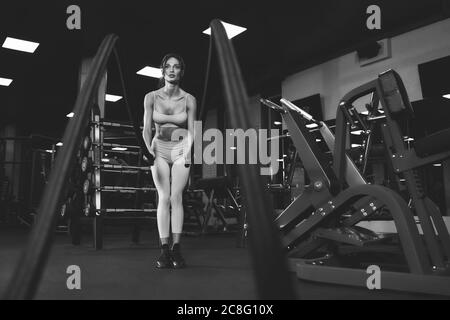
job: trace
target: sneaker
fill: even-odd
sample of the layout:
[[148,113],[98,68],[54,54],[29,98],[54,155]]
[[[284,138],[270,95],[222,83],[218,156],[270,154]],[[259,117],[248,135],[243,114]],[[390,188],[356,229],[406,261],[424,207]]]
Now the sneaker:
[[164,268],[168,268],[172,267],[172,264],[170,254],[169,245],[167,244],[163,244],[161,250],[161,254],[157,261],[156,262],[156,267],[160,269]]
[[172,260],[172,265],[174,269],[184,268],[186,265],[185,261],[181,254],[180,247],[181,246],[177,243],[175,244],[174,244],[171,252]]

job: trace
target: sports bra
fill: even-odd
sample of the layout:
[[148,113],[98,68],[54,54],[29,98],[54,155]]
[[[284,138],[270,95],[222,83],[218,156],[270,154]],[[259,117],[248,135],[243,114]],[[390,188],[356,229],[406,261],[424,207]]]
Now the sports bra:
[[179,127],[184,127],[187,122],[187,94],[182,98],[176,101],[170,101],[171,104],[176,104],[181,102],[184,97],[184,111],[174,114],[170,115],[158,112],[158,106],[161,106],[158,103],[158,98],[159,94],[155,91],[153,92],[154,98],[153,117],[153,121],[158,124],[161,125],[167,124],[171,124],[175,125]]

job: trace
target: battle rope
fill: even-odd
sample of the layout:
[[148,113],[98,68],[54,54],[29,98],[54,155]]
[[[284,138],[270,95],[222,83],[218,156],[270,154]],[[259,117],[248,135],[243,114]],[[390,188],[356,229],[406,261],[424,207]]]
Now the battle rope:
[[207,65],[205,75],[202,98],[200,111],[199,114],[199,118],[202,122],[206,121],[206,112],[205,108],[206,101],[206,97],[208,85],[210,72],[212,53],[212,38],[210,38],[209,45],[208,54]]

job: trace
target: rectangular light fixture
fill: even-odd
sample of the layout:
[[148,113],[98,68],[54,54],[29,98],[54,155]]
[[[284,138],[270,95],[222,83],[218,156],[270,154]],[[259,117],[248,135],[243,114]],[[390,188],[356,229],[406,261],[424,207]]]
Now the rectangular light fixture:
[[63,146],[63,143],[62,142],[59,142],[55,145],[59,147]]
[[106,94],[105,96],[105,100],[111,102],[116,102],[122,99],[122,96],[113,95],[109,94]]
[[142,70],[137,71],[137,74],[150,77],[157,78],[159,78],[158,79],[162,77],[162,73],[160,68],[150,67],[151,66],[147,66],[141,69]]
[[274,125],[281,125],[282,123],[283,122],[275,121],[274,120]]
[[440,167],[443,165],[440,163],[436,163],[432,165],[435,167]]
[[[247,28],[231,24],[221,21],[225,29],[227,35],[229,39],[232,39],[234,37],[247,30]],[[204,34],[211,35],[211,28],[209,28],[203,31]]]
[[317,128],[318,126],[318,124],[314,123],[310,124],[307,124],[306,127],[310,129]]
[[70,112],[70,113],[66,115],[66,117],[71,118],[74,116],[74,112]]
[[113,147],[112,150],[115,151],[125,151],[128,149],[124,147]]
[[34,53],[37,48],[39,45],[39,43],[24,40],[8,37],[7,37],[4,42],[2,46],[3,48],[30,53]]
[[0,76],[0,85],[3,86],[9,86],[12,82],[14,80],[6,78],[1,78]]
[[316,139],[316,142],[321,142],[323,140],[320,139]]
[[357,131],[352,131],[351,134],[354,135],[360,135],[365,132],[362,130],[355,130]]
[[450,99],[450,94],[445,94],[447,95],[443,95],[444,98]]
[[362,147],[362,145],[360,144],[352,144],[351,147],[353,148]]
[[231,150],[237,150],[237,147],[230,147]]

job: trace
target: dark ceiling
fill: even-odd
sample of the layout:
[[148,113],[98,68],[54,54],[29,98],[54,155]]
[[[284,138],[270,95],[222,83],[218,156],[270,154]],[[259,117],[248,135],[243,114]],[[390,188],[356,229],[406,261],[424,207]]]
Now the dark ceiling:
[[[0,42],[8,36],[39,42],[40,46],[33,55],[0,48],[0,76],[15,79],[10,87],[0,87],[0,124],[17,123],[22,134],[38,133],[59,137],[67,122],[65,115],[71,111],[77,94],[78,71],[82,58],[93,55],[105,34],[112,33],[119,35],[119,50],[125,74],[129,98],[135,113],[140,117],[144,94],[155,88],[157,80],[136,75],[136,71],[147,65],[157,66],[165,53],[176,51],[184,57],[187,67],[183,87],[196,96],[199,101],[202,96],[209,42],[209,37],[201,33],[214,18],[249,28],[246,32],[233,39],[235,48],[249,92],[266,95],[279,93],[282,79],[295,72],[347,52],[371,40],[394,35],[448,17],[447,1],[437,0],[409,1],[405,0],[387,1],[350,0],[340,1],[326,0],[303,1],[205,1],[201,0],[183,1],[147,1],[139,0],[115,1],[82,1],[49,0],[45,1],[10,1],[0,4]],[[381,7],[382,27],[381,31],[371,31],[366,28],[366,8],[373,3]],[[66,27],[66,7],[75,3],[81,7],[81,30],[70,31]],[[121,95],[115,64],[111,64],[109,71],[108,93]],[[221,89],[214,58],[207,97],[215,96]],[[114,117],[126,117],[123,101],[107,104],[107,115]]]

